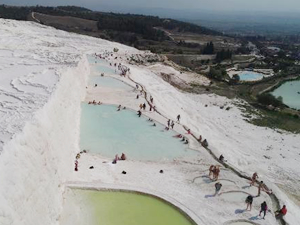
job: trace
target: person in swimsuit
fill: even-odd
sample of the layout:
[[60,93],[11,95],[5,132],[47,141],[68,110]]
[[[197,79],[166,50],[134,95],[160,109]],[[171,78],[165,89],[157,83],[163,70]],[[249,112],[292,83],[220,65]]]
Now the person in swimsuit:
[[219,182],[218,181],[215,185],[215,192],[214,196],[216,196],[219,192],[222,186],[223,185]]
[[258,177],[257,172],[255,172],[252,176],[252,177],[251,181],[250,186],[254,185]]
[[246,210],[248,210],[248,207],[250,212],[252,208],[253,199],[253,196],[252,195],[248,195],[248,196],[245,201],[247,203],[247,207]]

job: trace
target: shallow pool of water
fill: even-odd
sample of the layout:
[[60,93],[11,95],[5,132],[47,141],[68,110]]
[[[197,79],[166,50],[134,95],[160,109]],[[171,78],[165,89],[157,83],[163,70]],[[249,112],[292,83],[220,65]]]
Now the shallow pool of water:
[[111,77],[109,77],[103,76],[105,77],[97,76],[91,76],[90,75],[89,84],[95,86],[93,85],[97,84],[99,89],[99,87],[105,87],[117,89],[126,90],[133,90],[133,87],[121,81]]
[[88,62],[93,66],[92,69],[93,70],[98,73],[99,73],[99,76],[101,73],[108,74],[115,74],[115,68],[114,66],[110,66],[109,62],[103,59],[96,58],[93,56],[88,56]]
[[117,106],[105,105],[89,105],[85,103],[82,103],[81,125],[80,134],[80,145],[81,149],[89,150],[94,153],[99,153],[104,156],[112,158],[117,154],[125,153],[129,159],[150,160],[157,160],[172,159],[187,156],[198,157],[198,152],[188,149],[188,145],[185,144],[179,139],[172,137],[178,134],[173,131],[165,131],[163,126],[158,123],[157,122],[155,127],[153,126],[153,122],[149,122],[147,118],[143,116],[139,118],[136,113],[130,110],[125,110],[117,111]]
[[124,192],[103,191],[85,190],[69,190],[66,197],[66,202],[64,207],[70,209],[74,207],[73,212],[79,210],[77,213],[83,214],[74,220],[76,215],[68,213],[68,209],[65,209],[62,216],[62,224],[65,225],[69,224],[76,225],[101,225],[99,224],[108,225],[184,225],[189,225],[193,224],[186,216],[181,213],[174,207],[164,202],[163,201],[147,195]]
[[253,81],[262,79],[264,76],[263,74],[250,71],[244,71],[240,73],[239,76],[241,81]]
[[248,194],[241,192],[231,192],[227,193],[223,193],[221,196],[224,200],[232,202],[245,202],[246,197],[247,199]]
[[284,104],[285,104],[292,108],[296,109],[300,109],[300,80],[295,80],[297,81],[290,81],[286,82],[272,92],[272,96],[273,94],[276,98],[277,97],[281,96]]

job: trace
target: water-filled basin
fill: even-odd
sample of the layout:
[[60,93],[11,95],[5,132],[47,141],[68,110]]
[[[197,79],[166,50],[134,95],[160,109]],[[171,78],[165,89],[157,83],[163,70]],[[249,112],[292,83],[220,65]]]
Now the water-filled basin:
[[264,74],[254,72],[250,71],[244,71],[240,73],[239,76],[241,81],[254,81],[262,79],[264,76]]
[[175,225],[190,225],[195,224],[185,215],[173,206],[161,200],[148,195],[134,193],[130,192],[110,191],[78,190],[72,189],[65,194],[65,201],[64,210],[61,219],[61,225],[97,225],[101,224],[108,225],[164,225],[170,224]]
[[88,150],[94,153],[98,153],[106,157],[114,158],[115,154],[125,153],[129,159],[148,160],[157,160],[172,159],[182,157],[199,157],[198,152],[188,149],[188,145],[183,143],[181,140],[174,137],[177,133],[171,130],[167,131],[164,130],[164,126],[158,123],[153,127],[153,122],[149,122],[147,117],[138,117],[136,112],[127,109],[125,110],[117,111],[117,106],[107,105],[89,105],[85,103],[82,103],[81,123],[80,134],[80,144],[81,150]]
[[281,96],[282,98],[283,103],[292,108],[296,109],[300,109],[300,80],[295,80],[297,81],[290,81],[286,82],[272,92],[272,96],[273,94],[276,98],[277,97]]

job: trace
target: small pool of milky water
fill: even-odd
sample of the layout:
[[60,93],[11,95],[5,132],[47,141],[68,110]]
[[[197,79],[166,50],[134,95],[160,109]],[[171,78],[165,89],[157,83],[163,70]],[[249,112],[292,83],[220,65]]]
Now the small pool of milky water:
[[264,74],[254,72],[250,71],[244,71],[240,73],[239,74],[240,80],[243,81],[252,81],[261,80],[264,76]]
[[85,149],[94,153],[98,153],[106,157],[113,159],[116,154],[125,153],[129,159],[146,160],[161,160],[178,158],[183,157],[200,157],[199,153],[188,148],[188,145],[183,143],[180,139],[173,137],[178,134],[172,130],[166,131],[164,130],[164,126],[156,122],[156,126],[152,126],[154,122],[149,122],[147,117],[143,116],[139,118],[136,112],[127,109],[125,110],[117,111],[117,106],[107,105],[89,105],[83,102],[82,104],[80,135],[80,146],[81,150]]
[[97,225],[101,224],[106,225],[189,225],[196,224],[189,219],[189,218],[174,207],[159,199],[147,195],[128,192],[112,191],[104,191],[84,190],[68,189],[64,197],[65,199],[64,209],[60,220],[62,225]]
[[239,202],[244,203],[248,195],[249,194],[247,194],[243,192],[227,192],[229,193],[224,193],[220,195],[221,198],[227,201],[234,202]]
[[290,81],[286,82],[272,92],[272,96],[273,95],[276,97],[282,97],[283,103],[292,108],[296,109],[300,109],[300,80],[296,80],[294,81]]

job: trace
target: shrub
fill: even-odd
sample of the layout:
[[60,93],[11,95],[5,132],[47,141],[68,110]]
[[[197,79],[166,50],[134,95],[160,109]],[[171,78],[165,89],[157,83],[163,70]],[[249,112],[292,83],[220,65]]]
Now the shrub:
[[271,105],[275,107],[282,106],[283,104],[280,98],[276,98],[276,97],[268,93],[264,93],[262,94],[257,96],[257,99],[259,103],[266,105]]

